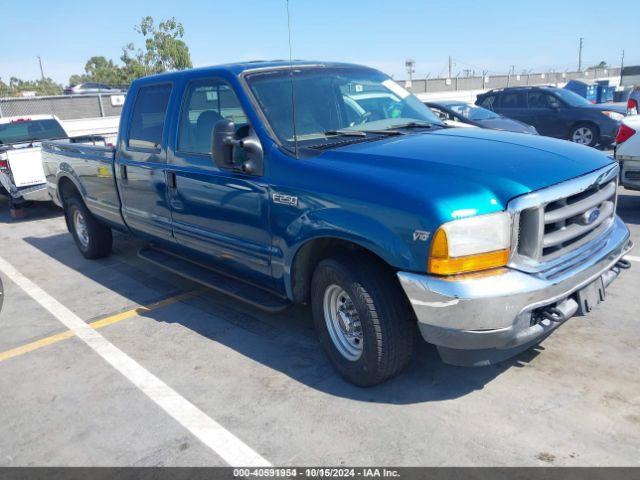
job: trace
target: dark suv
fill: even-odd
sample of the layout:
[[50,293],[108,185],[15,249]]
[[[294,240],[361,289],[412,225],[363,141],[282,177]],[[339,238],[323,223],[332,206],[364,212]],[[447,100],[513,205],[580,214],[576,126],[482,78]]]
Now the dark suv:
[[515,87],[493,90],[477,96],[476,104],[508,117],[534,126],[540,134],[563,139],[590,146],[601,145],[606,148],[613,143],[621,121],[626,113],[626,108],[610,104],[595,105],[573,92],[568,90],[550,86],[536,86],[534,87]]

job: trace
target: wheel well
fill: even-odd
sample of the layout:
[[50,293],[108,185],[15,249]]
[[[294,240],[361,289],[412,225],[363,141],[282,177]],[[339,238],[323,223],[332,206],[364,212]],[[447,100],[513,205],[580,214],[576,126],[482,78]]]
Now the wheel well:
[[60,198],[63,204],[65,200],[74,196],[80,196],[80,193],[75,185],[70,179],[66,177],[62,177],[58,183],[58,190]]
[[310,289],[312,276],[318,263],[324,259],[339,253],[357,254],[370,257],[371,261],[377,262],[387,268],[390,272],[394,271],[392,267],[380,257],[371,251],[353,242],[335,238],[320,238],[309,241],[299,249],[294,258],[291,269],[291,287],[294,303],[308,303],[310,299]]

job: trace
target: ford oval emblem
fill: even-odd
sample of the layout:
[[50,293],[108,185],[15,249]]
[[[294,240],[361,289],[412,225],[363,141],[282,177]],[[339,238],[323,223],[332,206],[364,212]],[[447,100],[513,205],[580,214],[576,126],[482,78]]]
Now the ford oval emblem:
[[590,225],[592,224],[599,218],[600,214],[600,210],[597,206],[593,208],[588,210],[582,214],[580,218],[580,222],[584,225]]

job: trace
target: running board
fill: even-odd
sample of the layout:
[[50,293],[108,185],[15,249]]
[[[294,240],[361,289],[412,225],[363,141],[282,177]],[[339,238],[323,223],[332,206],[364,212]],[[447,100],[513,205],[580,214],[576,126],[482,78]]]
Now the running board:
[[289,301],[263,289],[225,275],[206,267],[202,266],[182,257],[160,249],[149,247],[144,247],[137,252],[139,257],[176,274],[212,289],[230,296],[265,311],[273,313],[283,311],[291,305]]

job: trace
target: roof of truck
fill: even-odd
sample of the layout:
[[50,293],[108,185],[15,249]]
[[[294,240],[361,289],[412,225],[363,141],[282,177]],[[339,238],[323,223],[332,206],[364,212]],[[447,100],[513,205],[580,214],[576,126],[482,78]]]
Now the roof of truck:
[[59,119],[55,115],[40,114],[32,115],[28,114],[28,115],[5,117],[0,118],[0,124],[18,123],[31,121],[51,119]]
[[[279,60],[258,60],[235,63],[231,63],[201,67],[187,70],[190,72],[197,71],[205,73],[211,71],[227,70],[236,75],[239,75],[248,70],[284,68],[294,65],[294,67],[311,66],[334,67],[349,67],[370,68],[360,65],[347,63],[304,60],[297,60],[290,61],[277,59]],[[154,75],[136,80],[136,82],[152,79],[152,81],[160,79],[170,79],[174,77],[182,75],[185,71],[175,71]]]

